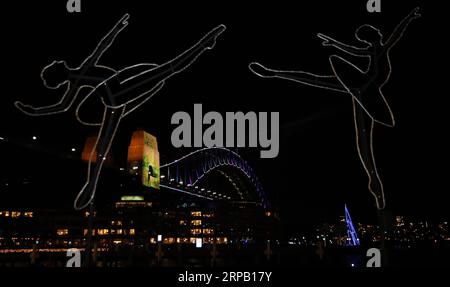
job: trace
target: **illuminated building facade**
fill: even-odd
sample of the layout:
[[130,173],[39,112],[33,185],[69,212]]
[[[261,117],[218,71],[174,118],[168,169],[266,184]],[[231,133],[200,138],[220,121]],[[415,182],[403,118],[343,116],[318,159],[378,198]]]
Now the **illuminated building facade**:
[[[263,244],[265,239],[277,236],[271,233],[279,222],[276,216],[259,208],[233,206],[228,204],[218,204],[212,205],[199,202],[186,202],[180,201],[171,206],[166,205],[167,200],[157,200],[157,196],[139,195],[126,195],[120,197],[115,203],[105,208],[95,210],[93,214],[92,241],[98,257],[111,256],[123,256],[132,250],[145,254],[155,251],[159,243],[169,248],[194,248],[197,241],[201,240],[203,248],[212,248],[212,246],[227,246],[233,248],[241,244]],[[88,228],[89,211],[19,210],[2,209],[0,213],[0,263],[14,257],[17,263],[17,255],[28,263],[28,257],[35,253],[40,255],[42,260],[46,258],[58,258],[63,259],[68,248],[77,248],[84,250],[89,229]]]

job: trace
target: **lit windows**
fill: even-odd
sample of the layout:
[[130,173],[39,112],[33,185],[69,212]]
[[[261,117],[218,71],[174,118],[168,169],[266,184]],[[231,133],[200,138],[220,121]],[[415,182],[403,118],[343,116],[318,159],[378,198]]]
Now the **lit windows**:
[[27,218],[31,218],[34,216],[33,212],[29,212],[13,211],[0,211],[0,217],[5,217],[18,218],[23,217]]
[[175,239],[171,237],[167,238],[164,238],[163,241],[164,244],[173,244],[175,243]]
[[216,239],[216,243],[219,244],[227,244],[228,242],[228,241],[227,237],[217,237]]
[[109,233],[109,229],[98,229],[97,232],[97,234],[102,236],[104,235],[108,235]]
[[200,226],[202,223],[202,221],[200,220],[192,220],[191,223],[192,226]]
[[152,207],[152,202],[140,201],[120,201],[115,203],[116,208],[121,208],[138,207]]
[[[90,216],[90,213],[87,211],[84,212],[84,217],[86,217],[86,218]],[[94,218],[95,217],[97,212],[95,210],[93,213]]]
[[[84,229],[83,231],[83,235],[86,236],[88,233],[88,229]],[[96,235],[95,234],[95,229],[93,229],[92,232],[92,236]]]
[[203,234],[207,234],[207,235],[215,233],[213,231],[213,229],[209,228],[205,228],[207,229],[203,229]]
[[64,236],[68,235],[68,229],[57,229],[56,234],[59,236]]

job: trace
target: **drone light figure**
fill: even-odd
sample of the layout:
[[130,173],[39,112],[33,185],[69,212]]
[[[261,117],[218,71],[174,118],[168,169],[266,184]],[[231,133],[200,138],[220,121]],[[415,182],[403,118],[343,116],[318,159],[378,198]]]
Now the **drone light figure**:
[[[53,105],[42,107],[34,107],[17,102],[15,104],[18,109],[31,116],[40,116],[65,112],[72,106],[79,94],[87,91],[87,93],[76,109],[77,120],[84,125],[101,126],[96,142],[89,158],[87,178],[86,182],[76,198],[74,204],[74,209],[81,210],[88,206],[94,199],[98,181],[103,164],[109,152],[115,134],[122,118],[130,114],[154,95],[162,88],[166,80],[186,69],[206,50],[212,49],[215,45],[217,37],[226,29],[225,25],[220,25],[212,30],[193,46],[173,59],[161,65],[143,63],[131,66],[118,71],[106,66],[99,65],[98,62],[102,55],[111,45],[117,36],[128,24],[129,15],[127,13],[100,42],[92,54],[86,58],[78,68],[71,68],[63,61],[55,61],[42,70],[41,77],[46,87],[50,89],[56,89],[65,85],[66,90],[60,102]],[[90,96],[99,96],[104,106],[103,118],[101,123],[90,123],[82,120],[79,116],[80,108]]]
[[269,69],[258,63],[251,63],[248,68],[258,76],[265,78],[279,78],[298,82],[307,85],[352,95],[352,100],[358,153],[369,180],[368,189],[375,198],[377,207],[381,211],[385,206],[384,188],[377,169],[373,148],[373,131],[375,123],[394,128],[395,122],[394,117],[390,107],[381,90],[388,81],[391,73],[391,64],[389,54],[390,50],[400,39],[411,21],[419,17],[419,8],[415,8],[395,29],[389,38],[384,42],[383,36],[379,30],[370,25],[362,25],[356,30],[355,37],[366,47],[356,47],[339,42],[330,37],[319,33],[318,37],[323,40],[323,46],[330,46],[356,57],[364,57],[369,59],[368,68],[364,71],[349,61],[337,55],[331,55],[329,59],[333,73],[332,75],[318,75],[301,71],[285,71]]

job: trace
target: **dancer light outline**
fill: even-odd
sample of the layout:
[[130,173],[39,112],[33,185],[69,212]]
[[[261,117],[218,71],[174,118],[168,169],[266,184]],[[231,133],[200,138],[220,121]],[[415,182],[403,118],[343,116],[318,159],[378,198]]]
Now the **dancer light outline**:
[[[86,182],[77,196],[74,203],[74,209],[81,210],[88,206],[94,199],[98,180],[104,161],[109,151],[120,121],[147,101],[161,89],[167,79],[181,72],[191,65],[204,51],[212,49],[215,45],[217,37],[227,28],[222,24],[212,30],[193,46],[173,59],[160,65],[143,63],[127,67],[118,71],[106,66],[97,64],[103,54],[112,44],[118,35],[128,24],[129,14],[125,14],[120,20],[100,42],[92,54],[87,57],[78,68],[69,68],[65,61],[55,61],[42,69],[41,78],[45,86],[50,89],[57,89],[64,85],[67,85],[64,95],[57,104],[41,107],[34,107],[15,102],[16,107],[24,113],[31,116],[41,116],[65,112],[70,109],[78,96],[87,87],[91,91],[84,97],[76,109],[77,120],[84,125],[101,125],[96,142],[89,158],[87,178]],[[105,107],[101,123],[90,123],[81,119],[79,115],[80,108],[88,98],[95,95],[99,97]],[[97,156],[94,160],[94,155],[97,150]],[[95,162],[94,168],[90,166]]]
[[[345,44],[321,33],[316,35],[323,40],[322,45],[335,47],[339,50],[356,57],[365,57],[369,59],[369,64],[366,70],[364,71],[349,61],[337,55],[330,55],[329,60],[334,75],[318,75],[301,71],[286,71],[269,69],[255,62],[249,64],[249,69],[255,74],[264,78],[280,78],[295,81],[307,85],[348,94],[352,96],[355,129],[358,155],[369,178],[368,189],[375,198],[378,209],[384,209],[385,205],[384,188],[377,169],[373,149],[373,131],[375,123],[390,127],[395,127],[395,120],[391,109],[382,92],[382,88],[389,80],[392,69],[389,53],[392,47],[400,40],[411,21],[421,16],[417,7],[398,24],[387,41],[383,43],[383,36],[379,30],[368,24],[360,26],[355,33],[356,39],[368,46],[361,48]],[[376,109],[381,104],[384,108],[384,116],[388,115],[388,120],[377,118]],[[385,75],[379,72],[381,64],[388,70]],[[370,119],[369,133],[367,133],[366,116]],[[346,78],[342,77],[342,70],[353,76]],[[373,98],[375,92],[379,97],[377,102],[370,102]]]

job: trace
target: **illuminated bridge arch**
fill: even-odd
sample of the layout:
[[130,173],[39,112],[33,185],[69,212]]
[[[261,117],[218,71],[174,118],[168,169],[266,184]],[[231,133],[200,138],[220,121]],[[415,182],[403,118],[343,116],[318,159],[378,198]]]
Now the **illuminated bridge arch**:
[[[168,163],[161,165],[161,185],[167,188],[191,194],[211,200],[228,200],[235,201],[254,202],[260,204],[264,207],[268,207],[268,202],[260,182],[250,165],[237,153],[225,148],[214,147],[212,148],[205,148],[194,151],[180,158]],[[217,187],[208,188],[204,186],[210,177],[219,177],[227,182],[229,188],[223,191],[219,191]]]

